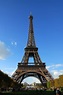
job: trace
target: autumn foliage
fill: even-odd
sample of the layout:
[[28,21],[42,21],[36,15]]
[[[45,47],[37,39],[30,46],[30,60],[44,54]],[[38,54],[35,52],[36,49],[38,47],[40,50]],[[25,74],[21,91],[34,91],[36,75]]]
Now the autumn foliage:
[[52,80],[54,81],[50,80],[51,81],[47,82],[47,86],[48,88],[55,87],[55,88],[59,87],[63,87],[63,75],[60,75],[59,78]]

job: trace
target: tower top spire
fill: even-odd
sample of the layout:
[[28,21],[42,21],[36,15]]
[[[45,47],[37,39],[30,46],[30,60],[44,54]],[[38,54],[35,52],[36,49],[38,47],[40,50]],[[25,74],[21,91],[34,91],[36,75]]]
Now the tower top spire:
[[30,46],[35,47],[36,47],[34,36],[33,25],[33,20],[32,22],[33,18],[33,17],[30,13],[29,19],[30,19],[29,27],[29,31],[28,38],[27,47],[32,47]]
[[33,17],[31,13],[30,14],[29,19],[33,19]]

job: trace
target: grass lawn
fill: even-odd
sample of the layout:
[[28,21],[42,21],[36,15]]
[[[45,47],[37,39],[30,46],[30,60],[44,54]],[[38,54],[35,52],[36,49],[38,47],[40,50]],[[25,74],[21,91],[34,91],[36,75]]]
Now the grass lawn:
[[54,92],[52,91],[45,91],[39,90],[41,91],[37,90],[36,91],[34,90],[28,90],[24,91],[25,90],[18,92],[13,92],[5,93],[1,93],[0,95],[54,95]]

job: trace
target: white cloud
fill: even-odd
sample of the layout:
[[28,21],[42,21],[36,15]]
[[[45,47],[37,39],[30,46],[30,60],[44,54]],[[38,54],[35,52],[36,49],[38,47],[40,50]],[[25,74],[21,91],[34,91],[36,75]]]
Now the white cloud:
[[0,70],[6,73],[7,74],[9,74],[7,75],[11,77],[15,71],[17,69],[12,67],[6,67],[8,68],[4,68],[4,70]]
[[[9,75],[7,76],[10,76],[11,77],[15,71],[13,71],[11,72],[6,70],[5,73]],[[10,69],[10,68],[9,67],[9,69]]]
[[63,67],[63,64],[54,64],[56,65],[52,65],[45,67],[48,69],[54,69],[59,67]]
[[26,82],[29,84],[31,84],[35,82],[37,83],[41,83],[40,82],[37,78],[33,77],[28,77],[24,79],[23,82],[23,83]]
[[15,42],[11,42],[12,45],[17,46],[17,42],[13,41]]
[[40,83],[40,82],[37,78],[33,77],[32,77],[32,82],[33,80],[32,84],[33,82]]
[[0,41],[0,60],[4,60],[10,55],[10,51],[6,46],[4,42]]
[[61,76],[63,74],[63,70],[52,70],[51,73],[54,78],[58,78],[60,74]]
[[60,74],[61,76],[63,74],[63,70],[62,67],[63,69],[63,64],[57,64],[49,66],[46,67],[53,77],[54,78],[58,78]]
[[60,67],[63,66],[63,64],[56,64],[56,67]]

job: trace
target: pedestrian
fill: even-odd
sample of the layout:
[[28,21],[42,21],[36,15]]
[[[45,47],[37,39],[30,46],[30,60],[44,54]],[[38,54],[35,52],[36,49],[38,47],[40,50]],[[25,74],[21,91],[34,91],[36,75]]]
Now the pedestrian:
[[57,88],[56,91],[56,95],[61,95],[61,92],[59,88]]
[[54,95],[56,95],[56,88],[54,88]]

